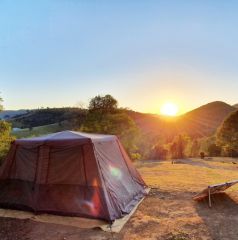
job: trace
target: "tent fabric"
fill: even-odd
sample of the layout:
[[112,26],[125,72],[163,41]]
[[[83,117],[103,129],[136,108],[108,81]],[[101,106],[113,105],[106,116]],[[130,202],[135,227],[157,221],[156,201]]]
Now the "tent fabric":
[[116,136],[110,135],[89,134],[85,133],[69,131],[65,131],[57,133],[50,134],[46,136],[17,140],[12,143],[9,153],[0,170],[0,207],[22,210],[29,210],[38,213],[51,213],[61,215],[77,216],[103,219],[108,221],[112,221],[122,217],[130,212],[137,203],[143,198],[146,193],[146,185],[129,158],[120,142]]

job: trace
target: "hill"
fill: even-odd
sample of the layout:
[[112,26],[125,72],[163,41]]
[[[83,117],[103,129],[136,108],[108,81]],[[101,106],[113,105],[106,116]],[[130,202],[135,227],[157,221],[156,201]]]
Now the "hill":
[[204,136],[208,136],[214,133],[218,127],[219,127],[227,116],[232,112],[236,110],[236,108],[226,103],[219,101],[215,101],[202,106],[183,115],[178,123],[180,124],[181,130],[182,131],[184,131],[190,135],[199,136],[203,137]]
[[45,109],[29,110],[25,113],[20,115],[14,116],[11,118],[9,120],[14,128],[31,128],[36,127],[53,124],[57,123],[60,124],[64,121],[75,121],[82,122],[86,114],[86,110],[81,109],[77,108],[47,108]]
[[154,136],[152,137],[162,136],[171,139],[175,135],[182,133],[185,133],[193,137],[201,137],[208,136],[212,135],[221,124],[226,117],[232,112],[236,110],[236,108],[226,103],[218,101],[215,101],[202,106],[187,113],[181,116],[173,118],[168,118],[157,115],[136,113],[130,114],[144,134]]
[[[235,107],[223,102],[215,101],[202,106],[180,116],[172,118],[164,117],[159,115],[142,113],[129,110],[125,110],[130,117],[134,120],[144,136],[150,139],[158,139],[159,137],[163,137],[169,141],[177,134],[185,133],[195,138],[211,136],[230,113],[236,110]],[[24,112],[20,115],[18,114],[9,119],[14,128],[30,128],[55,124],[68,123],[77,121],[79,127],[85,118],[87,110],[76,108],[46,108],[48,109],[29,110]],[[67,129],[70,129],[70,125],[67,125]],[[47,127],[48,130],[52,128]]]
[[22,115],[27,113],[28,110],[2,110],[4,111],[0,112],[0,119],[8,119],[18,116]]

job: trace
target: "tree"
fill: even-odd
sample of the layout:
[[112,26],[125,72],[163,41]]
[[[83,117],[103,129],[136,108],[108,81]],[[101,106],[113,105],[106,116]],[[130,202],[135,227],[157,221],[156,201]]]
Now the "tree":
[[114,113],[117,108],[118,103],[116,99],[111,96],[112,95],[106,94],[108,95],[102,96],[98,95],[91,99],[89,105],[89,111],[96,111],[102,113]]
[[[11,125],[5,121],[1,120],[0,123],[0,166],[2,162],[8,151],[9,150],[10,144],[13,139],[10,135],[11,131]],[[1,110],[3,109],[2,104],[1,106],[2,98],[0,98],[0,104]]]
[[2,104],[3,100],[0,96],[0,111],[4,110],[3,109],[3,105]]
[[89,113],[87,117],[85,122],[83,124],[80,129],[82,131],[96,133],[117,135],[119,137],[127,151],[130,153],[134,153],[137,149],[136,144],[137,137],[139,133],[138,129],[136,125],[132,119],[125,113],[124,112],[121,112],[112,114],[108,113],[103,115],[103,118],[98,117],[98,113]]
[[238,155],[238,111],[234,111],[236,112],[231,113],[225,120],[219,129],[218,129],[216,137],[217,142],[216,140],[217,145],[221,147],[223,151],[224,154],[228,156],[234,157]]
[[200,152],[200,158],[203,159],[205,158],[205,153],[204,152]]
[[110,95],[106,95],[104,96],[97,96],[91,99],[89,106],[89,110],[85,120],[79,129],[82,131],[89,132],[105,134],[111,134],[116,135],[119,137],[128,153],[133,158],[138,159],[139,155],[137,146],[137,142],[139,138],[139,131],[134,121],[128,115],[123,109],[117,109],[117,100]]
[[5,157],[9,149],[11,141],[13,141],[13,137],[10,136],[11,130],[11,125],[5,121],[0,121],[0,166],[1,164],[1,163]]
[[191,142],[190,156],[193,157],[197,157],[199,154],[200,145],[197,139],[191,141],[192,143]]
[[165,145],[164,145],[159,142],[159,143],[156,144],[152,147],[151,152],[151,157],[149,158],[154,159],[166,159],[168,155],[168,150]]
[[179,136],[175,136],[172,142],[172,143],[168,144],[170,145],[169,148],[170,154],[172,159],[180,159],[185,157],[185,151],[186,145],[188,141],[188,136],[184,135],[177,135]]
[[217,144],[213,143],[209,145],[208,148],[208,154],[210,157],[214,157],[222,155],[221,154],[221,147],[216,145]]
[[198,139],[194,139],[189,137],[188,136],[187,141],[184,153],[187,157],[198,157],[199,155],[200,145],[200,141]]

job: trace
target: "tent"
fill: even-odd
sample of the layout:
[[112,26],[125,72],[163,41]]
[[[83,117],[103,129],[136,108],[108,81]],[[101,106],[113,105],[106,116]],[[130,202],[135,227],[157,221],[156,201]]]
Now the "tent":
[[146,193],[146,185],[141,177],[133,165],[117,137],[113,135],[103,135],[69,131],[64,131],[44,136],[32,138],[15,140],[12,144],[9,152],[0,170],[0,207],[13,209],[34,211],[36,213],[48,213],[60,215],[76,216],[103,219],[110,222],[116,219],[120,218],[129,213],[138,202],[143,198]]

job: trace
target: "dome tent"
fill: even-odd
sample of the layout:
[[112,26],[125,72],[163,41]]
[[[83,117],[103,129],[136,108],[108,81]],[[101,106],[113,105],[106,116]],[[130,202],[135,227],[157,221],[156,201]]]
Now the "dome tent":
[[146,185],[136,169],[135,169],[117,137],[112,135],[87,134],[79,132],[66,131],[56,133],[40,137],[16,140],[12,144],[7,157],[1,168],[0,175],[0,207],[33,211],[36,213],[50,213],[62,215],[78,216],[103,219],[109,221],[117,219],[130,212],[137,203],[144,197]]

